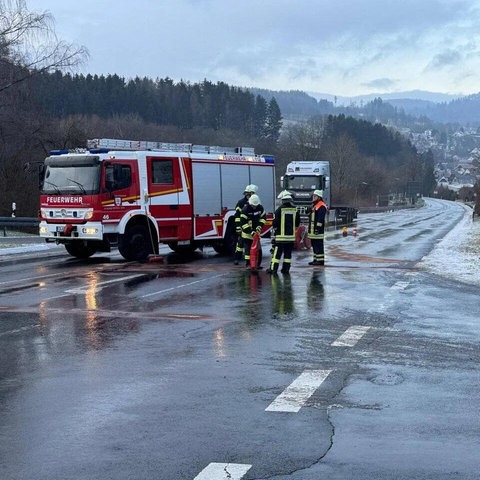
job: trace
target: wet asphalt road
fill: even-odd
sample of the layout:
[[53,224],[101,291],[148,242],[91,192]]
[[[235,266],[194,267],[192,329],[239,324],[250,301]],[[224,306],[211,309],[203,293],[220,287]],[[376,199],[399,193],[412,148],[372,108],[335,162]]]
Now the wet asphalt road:
[[[253,275],[207,249],[186,260],[170,254],[163,263],[126,263],[116,254],[79,261],[57,252],[22,255],[0,263],[0,478],[5,480],[130,479],[190,480],[244,479],[313,480],[324,479],[477,479],[480,463],[479,336],[478,288],[430,273],[417,262],[465,215],[462,206],[430,200],[427,206],[418,210],[359,216],[357,237],[332,230],[328,233],[327,268],[307,267],[311,252],[296,252],[291,277]],[[292,391],[287,388],[306,375],[313,379],[313,388],[303,385]],[[282,402],[299,410],[282,411]]]

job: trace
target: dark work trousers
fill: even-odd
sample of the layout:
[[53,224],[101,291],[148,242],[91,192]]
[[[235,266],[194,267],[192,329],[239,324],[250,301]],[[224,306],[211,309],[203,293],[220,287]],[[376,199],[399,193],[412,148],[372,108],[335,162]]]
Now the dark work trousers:
[[273,254],[272,256],[270,269],[275,273],[278,269],[282,256],[283,254],[283,260],[282,273],[288,273],[290,269],[292,256],[293,246],[294,248],[294,242],[276,242],[274,248]]
[[235,252],[234,257],[236,261],[240,261],[242,259],[244,252],[244,242],[242,237],[241,234],[237,234],[237,238]]
[[324,247],[324,240],[323,238],[319,239],[315,239],[311,238],[311,243],[313,251],[313,258],[315,262],[318,262],[323,265],[325,260]]

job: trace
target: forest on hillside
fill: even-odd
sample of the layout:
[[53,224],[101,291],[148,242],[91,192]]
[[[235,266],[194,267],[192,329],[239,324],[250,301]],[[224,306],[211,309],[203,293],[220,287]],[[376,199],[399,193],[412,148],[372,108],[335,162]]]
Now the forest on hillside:
[[310,116],[321,115],[345,115],[396,126],[409,128],[413,131],[421,131],[428,129],[446,130],[455,126],[467,126],[476,128],[480,127],[480,93],[437,103],[429,100],[409,99],[404,98],[392,99],[382,99],[380,95],[370,101],[353,101],[348,105],[338,105],[334,102],[324,99],[318,100],[305,92],[296,90],[284,91],[277,91],[262,89],[250,88],[249,91],[268,100],[275,97],[285,117],[291,119],[305,119]]
[[24,2],[17,0],[16,10],[0,12],[0,138],[0,216],[9,215],[12,202],[17,203],[17,216],[35,216],[38,208],[38,165],[52,149],[83,147],[87,139],[103,137],[230,146],[253,146],[258,153],[268,153],[277,156],[277,177],[281,176],[288,160],[329,160],[332,165],[332,193],[337,202],[354,202],[372,204],[378,196],[393,191],[402,191],[408,182],[419,182],[425,195],[432,191],[433,159],[427,155],[419,155],[407,140],[383,126],[341,114],[312,115],[287,123],[275,96],[268,97],[220,82],[215,83],[205,80],[201,83],[175,82],[169,78],[159,79],[139,78],[125,79],[116,75],[76,75],[68,72],[87,59],[84,49],[58,41],[55,35],[38,52],[25,49],[31,34],[41,31],[52,34],[46,14],[36,15],[26,9]]
[[232,130],[240,132],[248,139],[265,139],[278,140],[281,126],[281,113],[274,96],[267,102],[263,97],[222,82],[213,83],[207,80],[200,83],[176,82],[169,78],[160,79],[136,78],[128,80],[117,75],[70,75],[57,71],[52,74],[44,73],[33,78],[31,84],[37,102],[41,111],[53,118],[63,118],[75,115],[96,115],[106,119],[116,116],[138,115],[144,122],[172,126],[187,130],[196,127],[215,130]]

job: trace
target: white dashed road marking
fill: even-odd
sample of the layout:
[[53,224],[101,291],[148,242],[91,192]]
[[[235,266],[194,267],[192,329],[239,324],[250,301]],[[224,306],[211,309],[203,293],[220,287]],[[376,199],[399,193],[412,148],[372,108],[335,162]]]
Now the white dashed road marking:
[[330,345],[335,346],[342,346],[351,347],[355,346],[360,339],[365,335],[370,328],[369,326],[351,326],[336,340]]
[[385,311],[393,306],[395,299],[394,293],[398,292],[403,291],[410,285],[410,282],[399,281],[392,285],[389,290],[384,297],[384,301],[378,305],[370,308],[366,311],[370,314],[380,313]]
[[404,290],[409,286],[410,282],[406,282],[398,281],[391,287],[391,290]]
[[313,370],[309,371],[305,371],[280,394],[266,409],[266,411],[281,412],[298,412],[308,399],[330,374],[332,370]]
[[18,328],[18,329],[11,330],[3,332],[0,333],[0,337],[23,332],[36,328],[38,325],[34,324],[36,325],[30,325]]
[[224,276],[226,274],[219,274],[202,279],[193,281],[185,284],[180,285],[166,289],[158,291],[143,295],[139,298],[145,298],[166,293],[172,291],[182,289],[197,284],[217,278]]
[[220,463],[211,463],[194,478],[194,480],[240,480],[248,471],[253,465],[241,464],[232,464],[228,463],[224,464]]

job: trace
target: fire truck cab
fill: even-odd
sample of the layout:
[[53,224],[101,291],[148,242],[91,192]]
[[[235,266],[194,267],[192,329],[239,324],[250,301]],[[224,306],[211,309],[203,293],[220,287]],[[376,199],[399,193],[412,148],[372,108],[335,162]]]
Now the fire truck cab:
[[236,204],[247,184],[256,184],[268,219],[264,233],[270,231],[275,202],[275,173],[274,158],[269,155],[255,155],[253,148],[205,146],[185,144],[107,139],[88,140],[86,149],[52,151],[45,160],[41,172],[40,216],[40,234],[46,241],[64,244],[69,254],[78,258],[87,258],[97,252],[107,251],[116,246],[123,257],[128,260],[145,261],[149,255],[159,253],[159,243],[164,243],[177,252],[187,252],[209,245],[220,253],[231,253],[235,240],[234,216]]

